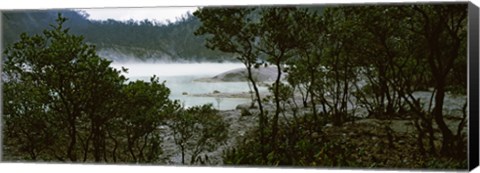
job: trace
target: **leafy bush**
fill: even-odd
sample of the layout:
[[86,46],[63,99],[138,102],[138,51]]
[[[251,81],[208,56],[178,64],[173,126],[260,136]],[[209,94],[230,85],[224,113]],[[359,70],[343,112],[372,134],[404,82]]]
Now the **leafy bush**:
[[173,116],[171,120],[168,124],[172,130],[175,143],[180,149],[182,156],[182,164],[186,164],[186,155],[190,154],[190,164],[194,164],[203,162],[204,163],[208,161],[208,155],[204,155],[204,159],[200,155],[205,152],[210,152],[216,150],[219,145],[223,143],[227,139],[228,129],[228,125],[223,121],[222,117],[218,114],[217,110],[213,109],[211,103],[206,105],[192,107],[185,110],[181,110]]
[[158,157],[161,153],[159,131],[157,127],[164,120],[166,115],[174,111],[179,106],[168,100],[169,90],[154,77],[149,83],[139,81],[125,84],[126,78],[119,71],[109,66],[111,62],[101,58],[96,54],[94,46],[85,44],[82,36],[71,35],[68,28],[63,28],[63,23],[67,20],[59,15],[56,25],[49,30],[45,30],[42,35],[29,36],[25,34],[21,34],[21,40],[6,48],[2,78],[4,86],[3,110],[4,120],[3,133],[5,134],[4,155],[6,160],[32,160],[55,161],[88,162],[121,162],[150,163],[159,162]]

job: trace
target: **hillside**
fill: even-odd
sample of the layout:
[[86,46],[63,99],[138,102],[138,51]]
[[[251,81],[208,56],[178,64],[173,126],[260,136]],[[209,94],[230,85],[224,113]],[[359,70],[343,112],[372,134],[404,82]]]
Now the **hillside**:
[[224,61],[230,55],[216,51],[208,50],[204,45],[205,40],[204,36],[195,36],[193,33],[200,24],[199,20],[190,14],[175,23],[161,24],[156,24],[149,21],[132,21],[122,22],[113,20],[101,21],[92,21],[87,19],[87,14],[80,11],[65,10],[61,11],[55,10],[36,10],[34,11],[8,11],[2,13],[2,24],[3,30],[2,37],[5,45],[8,45],[18,40],[21,33],[25,32],[29,34],[40,34],[44,28],[48,28],[50,24],[54,23],[59,13],[69,19],[65,25],[70,28],[72,33],[84,36],[86,42],[96,45],[98,53],[107,59],[126,60],[157,60],[180,61]]

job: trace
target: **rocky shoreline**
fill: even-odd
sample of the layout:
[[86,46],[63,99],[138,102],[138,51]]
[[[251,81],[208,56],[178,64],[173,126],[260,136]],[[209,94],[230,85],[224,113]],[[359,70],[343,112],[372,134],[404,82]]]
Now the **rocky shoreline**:
[[[410,137],[415,134],[415,128],[411,120],[381,120],[365,117],[366,112],[357,108],[356,114],[362,114],[355,123],[347,122],[343,127],[335,127],[328,123],[323,129],[330,134],[329,135],[342,137],[351,142],[367,148],[369,147],[368,142],[373,142],[375,146],[384,143],[384,135],[382,130],[387,124],[393,131],[393,132],[399,139],[395,145],[399,148],[405,147],[405,149],[396,151],[399,153],[403,153],[408,155],[407,151],[415,149],[415,138]],[[235,146],[238,142],[243,140],[251,130],[253,130],[258,124],[258,109],[250,107],[249,103],[237,105],[236,109],[219,111],[219,114],[222,115],[224,121],[229,124],[228,133],[229,137],[225,143],[220,145],[215,151],[203,153],[209,156],[212,165],[223,165],[222,156],[224,150]],[[462,105],[466,100],[466,96],[458,96],[447,94],[445,101],[446,105],[443,110],[448,114],[456,116],[456,118],[446,120],[449,128],[453,129],[457,128],[459,120],[458,114]],[[195,94],[191,94],[191,96],[206,97],[231,98],[252,98],[252,93],[248,92],[234,93],[228,93],[220,91],[216,91],[211,93]],[[181,164],[181,158],[175,145],[173,145],[167,134],[164,142],[165,152],[169,154],[168,161],[169,164]],[[195,80],[198,82],[225,82],[237,80],[241,78],[236,77],[232,79],[226,79],[231,76],[227,74],[234,74],[238,75],[242,73],[238,69],[226,72],[211,78],[206,78]],[[430,98],[431,91],[419,91],[414,93],[415,97],[425,100]],[[273,104],[269,103],[264,103],[264,109],[273,112],[275,108]],[[310,109],[301,107],[301,104],[297,104],[300,106],[299,114],[304,113]],[[370,135],[363,135],[364,139],[351,138],[365,133]],[[270,93],[266,92],[261,92],[261,98],[264,98]],[[298,103],[302,102],[300,95],[294,100]],[[405,158],[406,162],[413,162],[412,158]],[[246,110],[250,113],[247,115],[241,113]],[[287,111],[286,118],[291,117]],[[463,128],[465,134],[468,128]],[[440,137],[438,131],[435,136]],[[434,128],[438,128],[435,124]],[[381,153],[379,156],[383,156]]]

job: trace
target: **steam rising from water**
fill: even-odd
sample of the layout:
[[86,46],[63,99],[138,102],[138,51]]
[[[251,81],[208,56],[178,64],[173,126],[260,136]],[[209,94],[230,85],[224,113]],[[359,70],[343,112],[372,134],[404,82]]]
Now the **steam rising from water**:
[[169,88],[171,92],[169,98],[176,100],[180,100],[182,104],[186,107],[211,103],[216,108],[220,110],[225,110],[234,109],[238,104],[242,104],[250,102],[250,100],[245,98],[231,98],[207,97],[191,96],[194,94],[202,94],[213,93],[214,91],[218,91],[222,93],[244,93],[250,91],[247,82],[196,82],[193,80],[205,77],[211,77],[230,70],[240,68],[244,68],[244,65],[240,63],[137,63],[117,63],[110,64],[113,68],[120,69],[123,67],[128,69],[128,73],[123,73],[130,81],[141,80],[148,82],[151,76],[155,75],[159,77],[160,81],[166,81],[165,85]]
[[134,77],[142,77],[155,75],[158,76],[200,76],[213,76],[226,71],[238,68],[242,68],[245,66],[240,63],[115,63],[115,62],[110,65],[114,68],[119,69],[122,67],[128,68],[128,73],[122,74],[129,78]]

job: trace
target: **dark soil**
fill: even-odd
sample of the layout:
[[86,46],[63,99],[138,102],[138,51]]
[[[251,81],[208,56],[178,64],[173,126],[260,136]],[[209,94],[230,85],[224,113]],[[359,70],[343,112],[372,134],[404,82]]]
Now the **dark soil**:
[[[388,168],[423,169],[427,168],[456,169],[467,169],[467,156],[462,160],[458,160],[446,159],[439,156],[427,155],[421,155],[417,146],[417,141],[416,132],[411,122],[407,120],[391,120],[393,121],[370,119],[364,119],[353,123],[344,124],[342,127],[329,126],[324,129],[327,138],[337,144],[344,145],[343,150],[351,162],[348,164],[354,167],[369,168]],[[440,148],[440,137],[435,141],[437,152]],[[449,121],[451,124],[456,122]],[[387,124],[390,130],[387,130]],[[434,135],[440,135],[438,132]]]

